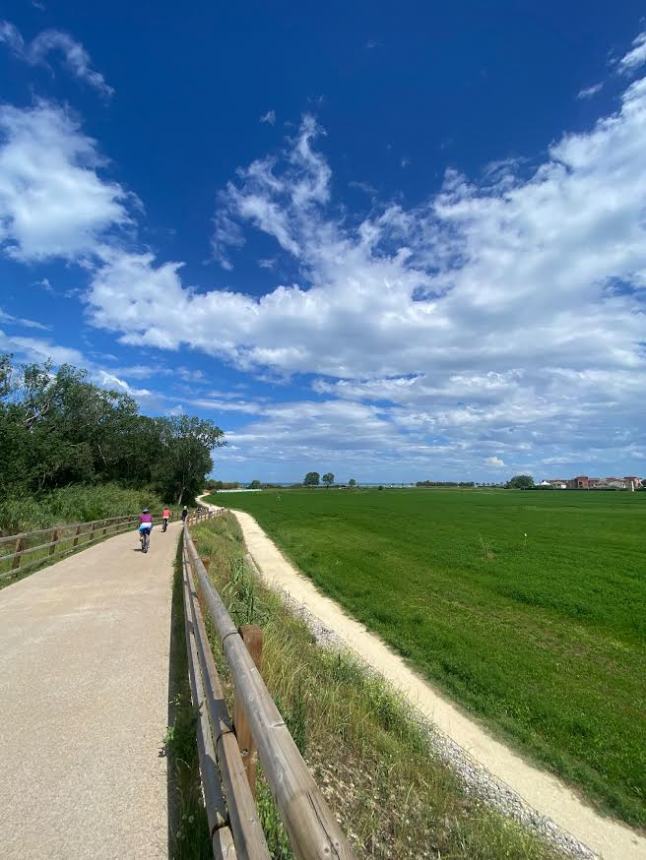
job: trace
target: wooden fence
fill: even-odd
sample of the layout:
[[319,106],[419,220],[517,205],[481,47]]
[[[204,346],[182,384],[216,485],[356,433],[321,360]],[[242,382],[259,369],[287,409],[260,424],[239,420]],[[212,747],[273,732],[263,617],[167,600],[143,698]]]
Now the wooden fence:
[[138,515],[129,515],[86,522],[63,525],[0,537],[0,581],[21,576],[28,570],[34,570],[40,565],[51,563],[89,546],[106,537],[115,535],[135,527]]
[[[348,842],[312,777],[266,686],[243,637],[248,631],[236,628],[221,598],[210,579],[193,542],[188,526],[220,514],[200,509],[190,517],[183,534],[183,554],[185,614],[191,683],[194,704],[199,709],[198,744],[203,785],[215,858],[261,860],[270,856],[259,823],[251,787],[253,768],[249,767],[252,752],[248,741],[240,736],[248,729],[251,739],[287,833],[296,860],[352,860],[353,856]],[[234,683],[236,704],[234,722],[229,717],[216,668],[205,631],[202,609],[207,613],[219,638]],[[241,755],[241,747],[246,756],[246,763]]]

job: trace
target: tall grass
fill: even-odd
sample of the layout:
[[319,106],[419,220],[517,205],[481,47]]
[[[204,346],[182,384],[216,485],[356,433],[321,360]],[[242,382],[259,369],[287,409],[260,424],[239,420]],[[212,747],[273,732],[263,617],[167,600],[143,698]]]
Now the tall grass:
[[10,498],[0,500],[0,534],[9,534],[40,528],[46,528],[70,522],[85,522],[110,517],[136,513],[146,506],[157,512],[161,511],[163,500],[151,491],[125,488],[113,483],[99,485],[74,485],[53,491],[39,498],[27,497],[14,499]]
[[[328,801],[348,835],[359,858],[411,860],[421,858],[496,860],[501,857],[528,860],[546,860],[557,855],[530,833],[466,795],[452,772],[434,756],[428,731],[412,719],[406,705],[384,682],[369,673],[346,653],[317,646],[308,627],[290,611],[278,595],[260,583],[242,561],[245,549],[237,523],[229,514],[195,527],[194,534],[200,555],[210,557],[209,571],[236,623],[258,623],[264,631],[263,676],[293,736]],[[274,860],[290,860],[291,855],[271,797],[261,776],[259,787],[259,809]],[[226,678],[226,670],[219,647],[214,643],[215,657]]]
[[188,675],[188,662],[185,631],[181,541],[175,561],[172,600],[169,693],[170,700],[169,721],[164,747],[167,758],[169,787],[169,847],[172,860],[207,860],[212,857],[207,817],[202,794],[196,736],[197,713],[191,702],[191,693]]

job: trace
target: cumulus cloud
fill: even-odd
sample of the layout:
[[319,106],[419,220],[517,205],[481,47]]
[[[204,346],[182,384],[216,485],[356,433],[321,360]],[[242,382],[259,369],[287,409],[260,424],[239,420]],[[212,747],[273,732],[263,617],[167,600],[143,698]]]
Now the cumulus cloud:
[[[236,253],[249,226],[265,234],[296,264],[299,277],[259,297],[227,290],[195,291],[182,284],[180,262],[159,263],[150,253],[115,252],[93,276],[89,299],[95,324],[119,333],[124,342],[174,349],[186,344],[227,360],[245,370],[315,374],[317,391],[359,406],[386,405],[379,420],[416,446],[443,445],[449,435],[463,439],[479,463],[511,448],[527,457],[558,456],[560,451],[619,445],[608,426],[629,428],[622,444],[640,450],[637,418],[645,389],[643,336],[646,269],[646,78],[627,87],[616,111],[585,132],[564,135],[549,148],[547,157],[528,178],[517,162],[501,162],[479,182],[448,170],[441,191],[413,209],[391,202],[359,221],[333,206],[333,174],[320,148],[321,130],[310,115],[283,151],[252,162],[219,196],[214,245],[223,253]],[[228,226],[218,235],[218,217]]]
[[276,111],[272,109],[269,110],[263,115],[259,118],[259,122],[265,124],[274,125],[276,121]]
[[29,43],[25,42],[19,30],[9,21],[0,21],[0,42],[4,42],[16,57],[33,66],[47,66],[47,59],[50,54],[61,55],[64,67],[75,77],[89,85],[105,97],[113,96],[114,90],[106,82],[102,74],[92,68],[91,59],[84,47],[66,32],[54,29],[48,29],[41,32]]
[[[182,342],[231,359],[241,366],[267,366],[281,371],[314,373],[340,378],[380,378],[411,373],[453,373],[479,365],[484,371],[503,372],[511,366],[639,367],[643,360],[639,345],[644,330],[640,294],[646,284],[646,229],[643,215],[646,192],[646,80],[634,82],[624,95],[619,112],[600,121],[590,132],[565,136],[550,148],[549,157],[528,180],[515,175],[512,168],[484,188],[450,171],[440,194],[413,210],[393,204],[354,226],[329,214],[331,172],[322,155],[312,148],[317,126],[309,117],[288,153],[282,170],[275,158],[254,162],[226,192],[226,216],[242,227],[247,222],[271,237],[301,266],[301,283],[281,285],[260,298],[229,291],[193,292],[182,285],[180,263],[157,264],[151,255],[120,254],[95,276],[91,296],[96,323],[121,332],[126,339],[176,349]],[[164,281],[163,297],[152,309],[146,299]]]
[[114,374],[103,369],[98,369],[93,375],[98,384],[107,389],[132,396],[139,400],[150,398],[153,394],[149,389],[132,387],[126,380],[122,379]]
[[[327,399],[267,408],[240,399],[234,407],[255,417],[236,443],[236,457],[259,450],[275,433],[286,453],[289,440],[308,438],[309,452],[345,448],[384,458],[387,447],[412,462],[439,456],[446,467],[501,459],[511,468],[575,458],[584,449],[590,462],[612,450],[644,456],[639,430],[646,383],[644,343],[644,293],[646,283],[646,77],[627,85],[615,111],[584,132],[562,135],[530,176],[525,162],[499,161],[476,180],[448,170],[441,191],[414,207],[374,201],[369,217],[357,218],[336,201],[333,173],[323,153],[323,131],[309,114],[283,149],[247,165],[219,194],[214,221],[213,254],[229,269],[251,228],[276,243],[272,260],[288,257],[296,277],[260,296],[222,289],[197,290],[183,283],[181,261],[161,261],[150,251],[116,239],[115,229],[131,223],[124,189],[101,178],[97,147],[65,112],[46,103],[27,110],[0,107],[0,236],[5,252],[25,261],[55,256],[84,261],[89,273],[88,309],[94,325],[113,331],[127,344],[175,350],[187,345],[259,374],[314,374],[314,393]],[[208,398],[210,409],[224,409],[224,399]],[[637,39],[627,58],[642,45]]]
[[496,456],[492,456],[485,459],[485,464],[496,468],[500,468],[505,466],[504,461],[500,458]]
[[0,105],[0,242],[5,253],[17,259],[28,261],[57,257],[74,259],[85,254],[95,252],[103,234],[108,228],[131,223],[125,206],[127,195],[118,184],[105,181],[97,173],[103,162],[98,153],[95,141],[83,134],[77,121],[65,110],[46,102],[39,102],[35,106],[22,109],[7,105]]

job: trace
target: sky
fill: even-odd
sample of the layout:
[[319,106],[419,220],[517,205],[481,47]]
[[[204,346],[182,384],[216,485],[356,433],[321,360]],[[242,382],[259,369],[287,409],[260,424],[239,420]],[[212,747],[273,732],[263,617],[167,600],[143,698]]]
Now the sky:
[[223,480],[293,481],[309,470],[333,471],[338,481],[503,480],[520,471],[543,477],[646,474],[646,24],[644,3],[480,2],[301,2],[85,3],[18,0],[2,4],[0,31],[0,349],[21,362],[46,360],[83,367],[98,385],[132,393],[146,415],[195,414],[213,419],[226,433],[227,446],[215,452],[214,476]]

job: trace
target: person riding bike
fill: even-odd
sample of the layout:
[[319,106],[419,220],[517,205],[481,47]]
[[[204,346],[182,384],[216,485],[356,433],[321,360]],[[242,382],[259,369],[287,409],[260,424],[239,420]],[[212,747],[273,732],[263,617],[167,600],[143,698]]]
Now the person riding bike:
[[170,509],[166,505],[162,512],[162,532],[166,532],[168,525],[169,520],[171,517],[171,513]]
[[139,523],[138,530],[140,535],[142,550],[142,552],[147,553],[150,542],[150,536],[153,524],[153,519],[148,508],[144,508],[139,517]]
[[185,522],[187,517],[188,517],[188,509],[186,505],[183,508],[181,515],[182,520],[183,524]]

